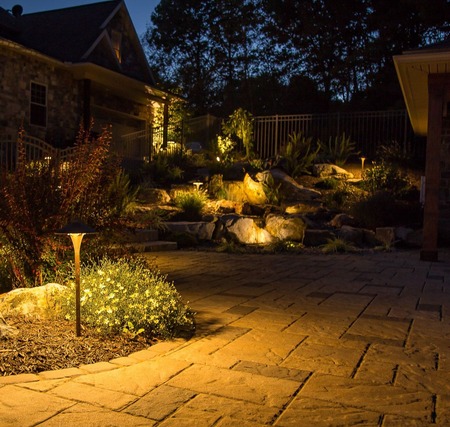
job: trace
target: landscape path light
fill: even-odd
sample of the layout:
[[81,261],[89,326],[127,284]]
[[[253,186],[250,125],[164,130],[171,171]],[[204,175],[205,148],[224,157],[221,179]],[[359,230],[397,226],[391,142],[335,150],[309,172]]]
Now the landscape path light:
[[365,172],[364,171],[364,166],[366,158],[367,157],[362,156],[361,158],[360,156],[361,164],[361,173]]
[[65,234],[69,235],[72,241],[74,249],[75,272],[76,300],[76,335],[77,337],[81,336],[81,319],[80,296],[80,251],[82,239],[85,234],[93,234],[97,232],[94,229],[77,220],[66,225],[56,232],[55,234]]

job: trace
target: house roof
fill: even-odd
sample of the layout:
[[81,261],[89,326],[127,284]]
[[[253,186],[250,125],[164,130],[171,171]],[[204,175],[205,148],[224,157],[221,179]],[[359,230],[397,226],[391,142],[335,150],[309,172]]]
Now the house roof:
[[426,135],[428,128],[428,74],[443,74],[450,73],[450,39],[442,42],[427,46],[423,48],[415,50],[407,51],[400,55],[394,56],[394,62],[413,129],[418,135]]
[[[117,64],[109,66],[114,70],[150,85],[155,84],[139,40],[126,7],[123,0],[110,0],[80,6],[28,14],[15,17],[0,8],[0,35],[21,45],[66,63],[76,63],[95,62],[90,56],[97,46],[110,38],[106,30],[108,25],[118,14],[122,14],[137,59],[140,64],[139,71],[128,69]],[[110,58],[114,57],[111,46]]]

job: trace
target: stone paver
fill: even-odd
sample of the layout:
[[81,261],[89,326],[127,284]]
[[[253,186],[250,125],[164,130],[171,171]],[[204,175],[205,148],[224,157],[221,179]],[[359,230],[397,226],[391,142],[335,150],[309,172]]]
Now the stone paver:
[[440,262],[420,262],[418,250],[366,254],[318,255],[250,255],[179,251],[167,253],[152,253],[147,255],[175,285],[197,314],[197,334],[188,341],[180,339],[160,343],[140,352],[106,362],[57,371],[0,378],[0,426],[99,426],[254,427],[267,425],[280,426],[405,426],[450,425],[450,252],[440,251]]

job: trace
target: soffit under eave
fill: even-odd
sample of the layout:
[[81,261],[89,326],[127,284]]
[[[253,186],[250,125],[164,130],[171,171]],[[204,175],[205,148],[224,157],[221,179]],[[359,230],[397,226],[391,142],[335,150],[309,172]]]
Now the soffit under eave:
[[147,105],[149,101],[165,102],[166,94],[159,90],[155,89],[144,83],[121,74],[90,63],[85,63],[81,64],[70,64],[73,74],[76,79],[87,79],[106,88],[112,93],[141,104]]
[[426,135],[428,128],[428,74],[445,74],[450,72],[450,51],[444,52],[420,54],[407,54],[394,56],[394,62],[410,119],[415,133],[421,135]]

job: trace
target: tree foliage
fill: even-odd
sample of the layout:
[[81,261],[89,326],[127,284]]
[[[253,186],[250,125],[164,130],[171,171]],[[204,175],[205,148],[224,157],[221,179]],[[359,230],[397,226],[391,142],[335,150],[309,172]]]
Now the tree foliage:
[[329,110],[336,103],[362,107],[378,108],[398,106],[402,99],[392,60],[393,55],[446,39],[449,34],[449,20],[450,3],[445,0],[309,0],[226,0],[219,2],[204,0],[162,0],[154,12],[146,37],[150,54],[150,61],[165,82],[180,86],[197,114],[217,109],[224,116],[240,106],[255,114],[281,112],[302,112],[305,100],[320,100],[318,104],[311,106],[309,112]]

